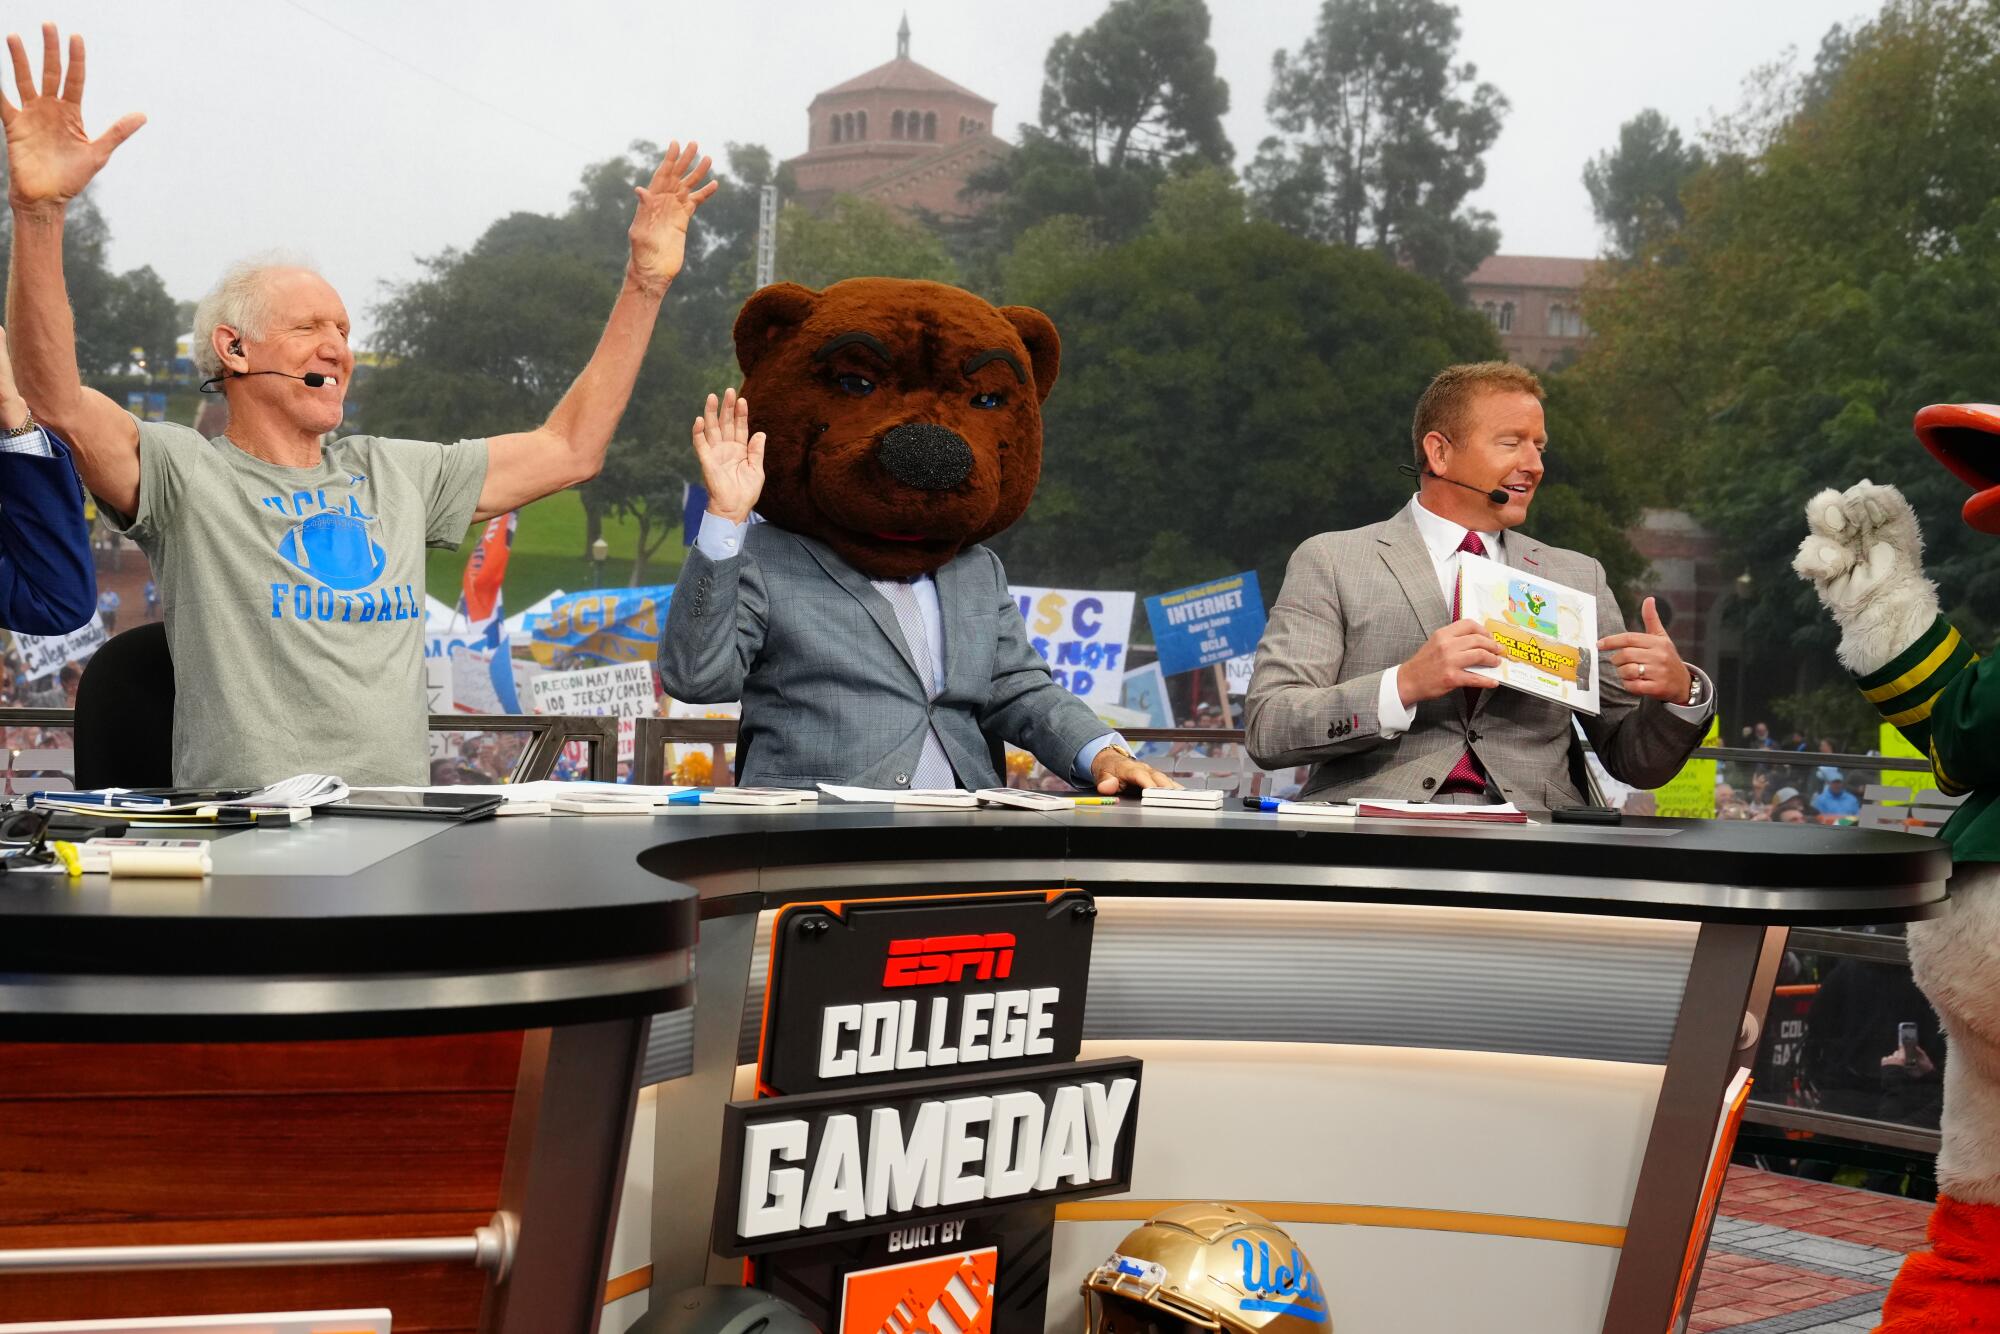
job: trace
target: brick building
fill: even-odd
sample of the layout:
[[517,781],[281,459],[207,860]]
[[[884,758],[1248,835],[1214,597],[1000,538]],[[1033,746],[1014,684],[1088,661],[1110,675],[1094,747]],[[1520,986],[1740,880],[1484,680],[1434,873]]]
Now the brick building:
[[1464,282],[1469,302],[1496,326],[1508,359],[1542,371],[1568,362],[1590,334],[1583,321],[1580,294],[1597,261],[1572,258],[1495,255],[1483,262]]
[[819,208],[836,194],[852,194],[913,211],[960,216],[973,210],[958,194],[972,174],[1011,151],[1011,146],[992,133],[994,102],[909,59],[910,31],[906,16],[897,32],[897,54],[893,60],[816,95],[809,105],[808,151],[789,160],[801,204]]

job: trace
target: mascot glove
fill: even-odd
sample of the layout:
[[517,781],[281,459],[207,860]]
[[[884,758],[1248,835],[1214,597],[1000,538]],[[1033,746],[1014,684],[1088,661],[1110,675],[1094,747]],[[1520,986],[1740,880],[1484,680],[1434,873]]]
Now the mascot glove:
[[1933,625],[1939,610],[1935,588],[1922,572],[1922,537],[1914,511],[1896,488],[1863,481],[1843,492],[1828,489],[1811,498],[1806,508],[1809,531],[1793,563],[1794,571],[1811,583],[1843,632],[1837,654],[1844,668],[1863,676],[1889,663]]

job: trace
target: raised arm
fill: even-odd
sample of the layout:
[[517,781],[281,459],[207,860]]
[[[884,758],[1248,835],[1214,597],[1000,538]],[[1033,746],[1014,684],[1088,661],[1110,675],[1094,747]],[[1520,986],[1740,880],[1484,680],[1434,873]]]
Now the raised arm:
[[600,471],[609,440],[627,404],[665,294],[683,264],[688,225],[698,206],[717,190],[716,182],[701,183],[711,164],[692,141],[684,148],[672,143],[648,186],[634,189],[639,201],[629,233],[631,252],[621,290],[593,356],[545,422],[535,430],[490,438],[487,475],[478,500],[475,520],[491,517],[594,477]]
[[94,140],[84,132],[81,107],[85,78],[85,50],[82,36],[71,34],[66,80],[57,28],[43,24],[43,70],[38,88],[20,36],[8,38],[20,107],[0,96],[0,122],[5,125],[13,233],[6,309],[16,377],[28,406],[71,444],[77,469],[92,492],[129,517],[137,508],[140,478],[137,421],[109,398],[82,385],[76,362],[73,321],[63,272],[62,243],[67,204],[90,183],[114,150],[146,121],[144,115],[127,114]]

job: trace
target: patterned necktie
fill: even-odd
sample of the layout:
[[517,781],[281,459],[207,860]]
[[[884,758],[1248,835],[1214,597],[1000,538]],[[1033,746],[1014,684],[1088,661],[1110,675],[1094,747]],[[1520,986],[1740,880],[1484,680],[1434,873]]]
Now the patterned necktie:
[[[1462,754],[1438,790],[1439,795],[1486,791],[1488,785],[1486,771],[1469,746]],[[1484,557],[1487,553],[1483,542],[1477,533],[1468,531],[1456,550]],[[1466,717],[1469,722],[1480,692],[1477,687],[1464,687],[1462,693]],[[1462,578],[1454,582],[1452,616],[1453,621],[1460,619]]]
[[[877,584],[894,610],[899,627],[915,662],[928,699],[935,699],[939,691],[935,654],[930,643],[914,584],[897,580]],[[913,789],[957,787],[956,776],[934,727],[926,730],[923,747],[910,783]]]

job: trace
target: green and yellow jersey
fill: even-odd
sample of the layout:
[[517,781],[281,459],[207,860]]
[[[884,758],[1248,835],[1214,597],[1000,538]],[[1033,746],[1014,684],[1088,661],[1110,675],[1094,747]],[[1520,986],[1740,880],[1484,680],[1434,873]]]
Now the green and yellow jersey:
[[1942,615],[1915,643],[1879,670],[1856,679],[1865,697],[1921,752],[1929,756],[1940,790],[1950,796],[1969,795],[1941,831],[1957,862],[2000,860],[2000,709],[2000,659],[1982,659]]

